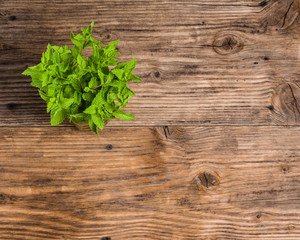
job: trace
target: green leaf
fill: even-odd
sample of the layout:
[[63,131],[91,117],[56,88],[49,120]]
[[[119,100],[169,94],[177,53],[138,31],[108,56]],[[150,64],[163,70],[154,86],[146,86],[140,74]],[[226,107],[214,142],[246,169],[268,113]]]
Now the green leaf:
[[59,124],[63,122],[66,116],[65,114],[65,110],[60,108],[61,107],[56,106],[55,108],[51,110],[51,125],[53,125],[54,126]]
[[43,87],[42,77],[45,72],[42,70],[42,66],[39,64],[37,65],[32,67],[28,67],[22,74],[24,75],[31,76],[32,80],[31,85],[33,86],[41,89]]
[[98,136],[98,131],[96,126],[92,119],[93,118],[89,118],[88,122],[89,124],[90,129],[96,133]]
[[82,91],[79,80],[78,81],[78,76],[76,74],[72,74],[68,76],[69,81],[70,79],[71,84],[75,91],[80,92]]
[[83,94],[76,92],[74,92],[74,103],[78,105],[80,105],[82,101],[82,96],[81,95]]
[[118,77],[118,79],[123,80],[124,78],[124,70],[120,69],[112,69],[112,71],[111,71],[114,75]]
[[89,114],[95,114],[96,112],[97,107],[94,105],[89,106],[85,111],[84,109],[84,113]]
[[132,114],[123,112],[121,109],[118,110],[112,113],[114,117],[115,115],[115,117],[120,119],[122,120],[129,121],[134,119],[134,116]]
[[59,54],[57,51],[55,51],[52,56],[52,59],[53,63],[59,64],[60,63],[60,59]]
[[104,103],[104,106],[106,110],[110,113],[111,113],[115,110],[114,109],[113,105],[108,103]]
[[39,94],[41,98],[47,102],[48,102],[50,98],[42,91],[39,91]]
[[78,113],[76,114],[71,114],[70,116],[71,120],[73,120],[78,123],[86,120],[88,115],[84,113]]
[[86,67],[86,60],[83,56],[79,55],[77,57],[77,63],[80,69],[85,69]]
[[115,40],[117,41],[113,41],[111,42],[105,47],[106,53],[115,53],[116,52],[115,49],[118,44],[119,40]]
[[64,97],[68,98],[72,98],[70,97],[74,96],[74,89],[71,85],[67,85],[64,89],[64,95],[63,93]]
[[101,84],[104,85],[105,81],[105,77],[104,73],[100,70],[97,71],[99,77],[101,81]]
[[107,102],[110,103],[111,103],[116,100],[117,101],[118,101],[118,97],[116,93],[112,92],[113,93],[108,94],[107,98]]
[[48,92],[47,92],[49,96],[53,96],[56,90],[56,86],[57,88],[56,84],[52,84],[48,85]]
[[97,86],[98,86],[97,78],[93,77],[92,77],[89,83],[89,88],[93,88]]
[[82,97],[85,101],[89,102],[93,101],[94,97],[94,94],[91,92],[86,92],[88,93],[84,93],[83,92]]
[[94,25],[94,21],[92,21],[90,25],[87,29],[88,30],[86,30],[89,35],[90,35],[92,34],[92,30]]
[[104,127],[104,122],[99,114],[92,114],[91,117],[93,121],[97,127],[98,128],[102,130]]
[[53,52],[52,48],[50,44],[48,44],[47,47],[47,51],[45,53],[45,58],[47,61],[48,64],[50,62],[52,58]]
[[99,105],[97,106],[103,105],[104,101],[103,97],[102,96],[103,94],[100,90],[100,93],[99,91],[93,100],[92,103],[94,105]]
[[82,40],[81,42],[78,38],[80,37],[77,37],[78,35],[75,37],[75,35],[73,33],[72,31],[70,35],[71,40],[75,46],[79,48],[83,48],[84,41]]
[[132,74],[130,73],[134,70],[137,63],[136,64],[136,60],[134,57],[133,60],[129,62],[127,62],[123,69],[126,74],[127,75]]
[[47,104],[47,113],[49,113],[54,107],[55,109],[56,104],[53,102],[49,101]]
[[130,74],[128,78],[128,81],[133,81],[140,82],[143,80],[133,74]]
[[49,78],[49,74],[47,72],[43,72],[41,75],[42,85],[42,87],[46,86],[48,83]]
[[72,105],[74,101],[74,99],[72,98],[64,98],[61,94],[60,99],[60,107],[64,109],[66,109]]

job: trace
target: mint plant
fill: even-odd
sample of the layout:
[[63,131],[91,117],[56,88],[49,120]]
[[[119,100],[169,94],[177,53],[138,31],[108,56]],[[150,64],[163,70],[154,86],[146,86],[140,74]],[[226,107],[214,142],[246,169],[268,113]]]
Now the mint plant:
[[[42,54],[41,62],[37,65],[26,69],[22,74],[31,76],[32,80],[31,85],[38,88],[41,98],[47,102],[47,112],[50,112],[51,125],[58,125],[66,118],[77,123],[87,121],[91,130],[98,134],[98,129],[103,129],[106,121],[116,118],[124,120],[134,120],[134,115],[127,113],[120,109],[126,107],[130,98],[136,94],[128,87],[127,81],[143,81],[132,73],[136,65],[136,61],[134,57],[132,61],[119,64],[116,56],[121,54],[116,49],[119,40],[114,41],[103,47],[101,42],[96,40],[91,36],[94,23],[93,21],[90,26],[85,29],[82,28],[82,34],[75,35],[71,32],[70,38],[74,45],[73,50],[67,46],[61,47],[48,44],[46,52]],[[92,48],[93,54],[86,59],[83,55],[83,50],[89,47]]]

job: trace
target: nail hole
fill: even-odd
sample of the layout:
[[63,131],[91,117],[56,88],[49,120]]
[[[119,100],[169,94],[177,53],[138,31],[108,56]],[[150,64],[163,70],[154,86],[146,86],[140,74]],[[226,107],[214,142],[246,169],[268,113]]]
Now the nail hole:
[[9,20],[14,21],[17,19],[16,16],[11,16],[10,15]]
[[113,146],[110,144],[109,143],[106,147],[107,150],[112,150]]
[[264,60],[267,60],[265,61],[269,60],[269,57],[264,57]]
[[288,167],[282,167],[282,171],[284,174],[288,172]]
[[261,214],[257,214],[256,217],[258,219],[262,218],[261,217]]
[[254,62],[254,64],[258,64],[258,62]]

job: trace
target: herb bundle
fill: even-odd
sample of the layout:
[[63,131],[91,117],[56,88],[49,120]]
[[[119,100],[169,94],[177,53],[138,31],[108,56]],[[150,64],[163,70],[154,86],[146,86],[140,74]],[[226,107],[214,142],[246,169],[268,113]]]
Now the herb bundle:
[[[119,41],[114,41],[110,43],[105,47],[101,47],[102,43],[91,37],[94,21],[86,30],[82,28],[82,34],[74,35],[71,31],[71,40],[75,46],[71,49],[67,46],[61,47],[48,44],[46,52],[42,54],[41,63],[35,66],[26,69],[22,74],[31,76],[32,80],[31,85],[40,89],[39,94],[47,103],[47,112],[51,112],[51,125],[58,125],[67,118],[78,123],[88,120],[89,128],[98,135],[98,129],[103,129],[106,121],[116,118],[124,120],[133,120],[134,116],[129,113],[126,113],[120,109],[126,107],[131,97],[136,94],[127,86],[127,81],[143,81],[132,73],[136,65],[135,58],[131,61],[118,64],[116,56],[121,54],[115,49]],[[83,50],[91,46],[93,53],[86,59],[83,55]]]

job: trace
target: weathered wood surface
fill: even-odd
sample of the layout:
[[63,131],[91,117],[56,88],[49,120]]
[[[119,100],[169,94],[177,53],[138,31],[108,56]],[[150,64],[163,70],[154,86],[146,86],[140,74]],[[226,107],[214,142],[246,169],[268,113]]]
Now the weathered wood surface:
[[103,131],[100,138],[92,133],[78,131],[74,128],[31,127],[1,128],[0,221],[0,239],[99,239],[106,237],[113,239],[219,239],[300,239],[300,198],[299,194],[300,150],[300,128],[268,127],[218,126],[220,127],[152,127],[108,128]]
[[[201,0],[123,1],[119,0],[103,1],[88,0],[82,1],[0,0],[0,239],[31,240],[57,239],[76,240],[132,239],[233,240],[263,239],[300,240],[300,77],[300,27],[299,22],[300,0],[225,0],[215,1]],[[38,63],[47,43],[62,45],[70,44],[69,31],[77,32],[94,20],[94,36],[105,43],[119,38],[120,62],[136,57],[139,64],[134,72],[145,81],[129,85],[137,94],[126,108],[137,117],[133,122],[111,121],[99,138],[92,133],[78,131],[67,122],[60,127],[51,127],[45,105],[34,88],[30,87],[30,79],[20,74],[26,67]]]
[[[300,7],[299,0],[263,1],[206,1],[202,0],[178,1],[84,1],[50,1],[12,0],[1,1],[0,10],[0,75],[1,79],[0,86],[0,124],[49,125],[49,119],[45,107],[36,90],[28,86],[30,79],[19,74],[28,66],[38,63],[47,43],[62,45],[71,43],[69,37],[69,31],[79,32],[82,26],[86,26],[95,19],[94,35],[105,43],[120,38],[119,50],[123,54],[119,61],[130,60],[134,55],[139,63],[135,73],[145,80],[142,84],[131,83],[131,87],[138,94],[130,103],[127,109],[137,117],[134,122],[111,121],[109,126],[132,125],[136,126],[200,124],[273,125],[299,125],[299,113],[294,117],[292,103],[299,104],[300,98],[294,100],[289,93],[286,100],[291,103],[287,112],[279,108],[270,109],[272,96],[280,84],[290,82],[297,84],[299,77],[299,66],[300,62],[299,47],[300,27],[298,23]],[[300,91],[298,84],[295,91]],[[284,116],[288,112],[291,116]]]

